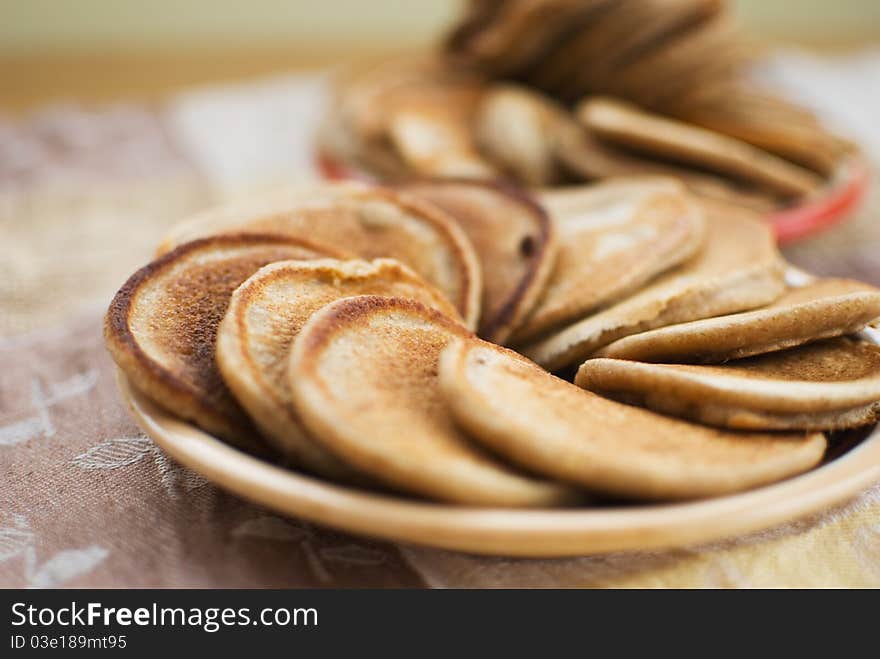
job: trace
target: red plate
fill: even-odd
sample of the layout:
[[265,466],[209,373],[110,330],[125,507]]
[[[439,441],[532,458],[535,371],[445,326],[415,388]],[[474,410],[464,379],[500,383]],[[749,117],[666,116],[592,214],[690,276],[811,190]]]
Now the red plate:
[[[792,242],[822,231],[847,219],[864,198],[868,183],[868,169],[864,161],[859,157],[855,157],[841,165],[840,170],[826,190],[812,198],[799,205],[772,213],[767,218],[774,228],[779,243],[783,244]],[[329,180],[341,180],[352,179],[375,183],[375,178],[361,171],[355,170],[323,153],[317,153],[316,164],[323,177]]]

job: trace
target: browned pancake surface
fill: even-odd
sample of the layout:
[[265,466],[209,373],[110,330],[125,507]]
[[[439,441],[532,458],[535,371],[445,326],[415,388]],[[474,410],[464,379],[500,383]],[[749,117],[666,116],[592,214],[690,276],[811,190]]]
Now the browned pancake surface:
[[601,348],[618,339],[656,328],[751,309],[771,303],[785,291],[783,263],[771,231],[765,222],[752,216],[728,215],[707,215],[707,236],[705,248],[693,259],[653,281],[629,297],[523,348],[523,353],[546,368],[553,370],[580,363]]
[[706,367],[712,372],[785,380],[815,382],[849,382],[861,379],[880,376],[880,347],[872,343],[849,338],[838,338],[814,343],[773,355],[745,359],[732,362],[725,368]]
[[255,446],[257,434],[224,383],[215,363],[215,341],[217,328],[226,311],[231,294],[241,283],[262,266],[277,260],[306,259],[337,254],[334,250],[302,239],[255,235],[232,235],[198,240],[182,245],[136,272],[113,298],[105,319],[105,339],[111,354],[118,365],[137,388],[167,409],[213,433],[244,447]]
[[860,282],[846,279],[820,279],[789,291],[769,306],[753,311],[716,317],[666,327],[630,336],[610,344],[598,352],[596,356],[655,362],[717,363],[792,347],[815,340],[855,332],[880,316],[880,290]]
[[473,129],[479,146],[483,152],[516,180],[531,186],[545,186],[560,182],[561,173],[555,150],[555,137],[563,110],[532,90],[511,84],[494,84],[487,90],[475,116]]
[[594,490],[621,496],[655,499],[694,498],[728,493],[775,481],[813,467],[822,457],[826,443],[822,433],[804,434],[736,433],[695,425],[605,399],[549,374],[516,353],[475,339],[455,341],[441,357],[440,381],[456,420],[475,438],[521,467]]
[[456,219],[472,243],[480,260],[483,276],[482,314],[479,329],[480,335],[502,344],[513,330],[531,310],[542,292],[555,260],[557,244],[550,219],[541,207],[526,197],[495,185],[457,181],[435,181],[408,185],[405,189],[437,205]]
[[410,300],[364,296],[338,300],[312,316],[293,344],[289,365],[290,384],[295,405],[312,436],[341,458],[375,478],[397,488],[436,499],[465,504],[495,506],[548,506],[571,500],[571,489],[524,475],[480,450],[457,428],[440,391],[437,373],[439,353],[455,338],[474,336],[462,327],[433,310]]
[[385,257],[393,258],[407,265],[449,297],[471,328],[478,322],[482,279],[478,259],[468,239],[454,220],[441,210],[410,195],[385,188],[354,183],[336,183],[284,190],[203,213],[179,225],[167,236],[159,250],[164,251],[184,240],[233,231],[243,231],[298,236],[332,245],[366,259]]
[[366,294],[400,297],[417,300],[460,322],[460,317],[451,302],[407,267],[392,259],[380,259],[370,262],[359,260],[316,259],[311,261],[283,261],[263,267],[236,289],[219,330],[217,341],[217,361],[226,382],[238,400],[267,438],[301,465],[327,476],[347,476],[350,470],[308,435],[292,403],[287,376],[287,364],[290,347],[301,329],[313,313],[339,298]]
[[681,185],[672,180],[644,178],[609,182],[572,191],[546,193],[542,198],[558,229],[560,248],[554,268],[535,308],[511,339],[516,344],[521,344],[582,317],[625,296],[655,276],[693,256],[702,245],[704,232],[703,217],[698,207],[686,195]]
[[837,430],[855,427],[876,421],[880,408],[880,346],[856,338],[840,337],[715,366],[647,363],[605,358],[588,360],[581,367],[575,380],[578,385],[614,398],[638,404],[657,411],[718,426],[743,429],[780,430],[788,429]]
[[710,169],[761,185],[782,195],[791,196],[805,195],[820,188],[823,182],[816,174],[734,138],[663,116],[649,113],[627,103],[609,98],[595,98],[583,102],[578,109],[578,117],[588,128],[604,138],[627,147]]

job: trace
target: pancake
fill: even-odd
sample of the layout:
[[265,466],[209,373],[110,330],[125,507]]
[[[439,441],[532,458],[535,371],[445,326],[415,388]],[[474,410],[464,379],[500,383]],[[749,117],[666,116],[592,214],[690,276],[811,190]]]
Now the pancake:
[[380,99],[380,105],[387,117],[387,131],[388,141],[412,174],[418,177],[441,177],[486,179],[498,176],[494,166],[479,153],[472,129],[472,125],[484,92],[483,86],[469,83],[441,85],[435,84],[413,85],[406,98],[391,100]]
[[182,242],[203,236],[242,230],[306,237],[330,245],[338,245],[364,259],[383,257],[393,258],[409,266],[425,279],[447,295],[470,327],[477,327],[482,281],[478,259],[468,239],[455,221],[440,210],[409,195],[384,188],[356,183],[335,183],[283,189],[259,198],[225,206],[200,214],[172,229],[158,250],[162,253]]
[[569,99],[576,99],[586,93],[609,88],[620,70],[653,49],[663,48],[668,37],[684,30],[689,30],[714,16],[721,9],[719,0],[616,0],[613,4],[614,11],[603,13],[597,21],[591,23],[587,32],[571,42],[566,51],[558,53],[554,77],[558,93]]
[[623,148],[601,140],[570,117],[563,115],[554,115],[556,123],[553,135],[553,149],[560,166],[572,177],[578,180],[589,180],[647,175],[669,177],[681,180],[691,192],[703,198],[732,202],[762,212],[768,212],[778,207],[778,201],[775,196],[751,187],[744,187],[722,177],[632,153]]
[[[606,88],[613,95],[632,99],[646,107],[657,107],[666,97],[668,88],[689,80],[696,68],[713,59],[724,62],[729,51],[729,45],[739,39],[734,19],[731,14],[722,7],[720,11],[665,37],[661,42],[657,42],[616,66],[612,76],[606,78]],[[706,80],[701,81],[697,79],[694,84],[706,84]],[[729,79],[733,69],[723,79]]]
[[514,327],[518,326],[533,308],[547,281],[556,258],[557,244],[554,226],[542,208],[521,194],[496,185],[457,181],[433,181],[411,184],[404,189],[438,206],[456,219],[474,247],[480,261],[483,278],[482,313],[479,325],[479,335],[498,343],[503,343]]
[[217,362],[226,383],[268,441],[299,464],[326,476],[344,475],[351,469],[307,435],[293,406],[287,378],[287,358],[293,341],[309,317],[325,305],[339,298],[365,294],[396,296],[417,300],[460,322],[459,314],[446,298],[407,267],[394,260],[378,258],[374,261],[320,259],[311,261],[286,261],[271,264],[259,270],[235,290],[217,334],[216,349]]
[[[534,86],[559,96],[567,96],[574,93],[571,82],[580,74],[589,69],[597,68],[608,53],[609,48],[632,32],[632,27],[627,19],[631,14],[637,17],[645,5],[644,0],[614,0],[610,2],[597,3],[588,21],[581,25],[572,25],[568,33],[530,73],[528,80]],[[662,19],[669,15],[668,11],[657,18]],[[591,66],[584,66],[584,62],[589,62]]]
[[454,177],[487,178],[496,176],[496,170],[476,149],[471,124],[486,85],[484,78],[472,72],[450,66],[443,58],[431,54],[389,60],[366,67],[352,67],[334,81],[333,97],[325,115],[319,138],[322,150],[345,163],[358,167],[387,181],[401,181],[419,177]]
[[516,353],[476,339],[458,339],[441,355],[440,382],[456,421],[474,437],[495,452],[526,469],[610,495],[654,500],[687,499],[721,495],[771,483],[812,468],[822,459],[827,442],[822,434],[773,434],[737,433],[699,426],[612,401],[586,391],[548,373]]
[[578,385],[605,395],[641,405],[657,411],[717,426],[741,429],[770,430],[804,429],[809,430],[841,430],[876,422],[880,416],[880,346],[850,337],[839,337],[769,354],[731,362],[722,366],[704,366],[669,364],[649,364],[613,359],[592,359],[582,365],[575,380]]
[[113,359],[134,386],[170,412],[241,448],[258,451],[263,445],[257,432],[224,383],[215,361],[215,339],[218,326],[226,311],[232,293],[242,282],[264,265],[278,260],[309,259],[340,255],[338,251],[300,238],[242,234],[202,239],[181,245],[134,273],[114,297],[106,314],[104,325],[105,342]]
[[621,11],[617,21],[622,25],[612,39],[606,38],[604,43],[606,50],[598,60],[595,67],[582,67],[581,77],[572,83],[575,88],[583,86],[600,89],[612,86],[618,73],[633,64],[675,46],[679,39],[717,21],[726,9],[724,0],[636,0],[627,4],[625,11]]
[[479,78],[472,75],[454,71],[434,55],[391,59],[368,65],[347,67],[334,77],[332,95],[323,119],[318,138],[321,151],[357,170],[365,171],[387,181],[404,180],[412,175],[409,168],[390,142],[388,132],[391,107],[407,103],[416,88],[423,91],[428,87],[445,87],[479,83]]
[[[724,38],[708,46],[715,56],[705,57],[700,60],[688,59],[688,55],[683,53],[678,67],[670,69],[665,78],[658,79],[657,89],[654,95],[653,107],[663,108],[661,114],[674,116],[678,108],[687,107],[693,98],[699,98],[704,91],[715,86],[735,84],[743,78],[737,74],[755,64],[759,58],[754,43],[747,39],[735,38]],[[729,102],[736,102],[735,98]]]
[[698,206],[689,199],[683,187],[674,180],[645,178],[609,182],[558,193],[547,192],[540,198],[556,224],[560,246],[555,266],[538,304],[512,338],[513,344],[522,344],[576,320],[631,293],[659,274],[693,257],[702,245],[704,234],[703,216]]
[[820,279],[789,291],[767,307],[753,311],[673,325],[626,337],[609,345],[597,352],[596,356],[639,361],[658,362],[718,363],[792,347],[815,340],[857,332],[880,316],[880,290],[861,282],[844,279]]
[[609,0],[509,0],[496,11],[492,20],[486,22],[480,30],[471,31],[467,39],[458,38],[456,45],[456,54],[463,57],[470,63],[497,76],[509,77],[527,68],[543,55],[546,51],[573,22],[579,22],[589,15],[594,5],[605,3]]
[[819,189],[823,184],[821,177],[790,162],[731,137],[673,119],[649,113],[625,102],[609,98],[590,98],[578,106],[577,115],[582,123],[601,138],[631,149],[708,169],[759,185],[784,196],[802,196]]
[[624,149],[602,141],[578,123],[565,107],[548,97],[528,88],[506,84],[494,87],[487,93],[477,117],[475,129],[478,141],[486,154],[518,181],[544,186],[566,182],[637,176],[653,176],[680,179],[691,192],[702,198],[728,201],[763,212],[778,208],[778,200],[773,195],[719,176],[633,154]]
[[318,126],[316,140],[320,158],[326,158],[332,164],[338,163],[353,172],[364,173],[367,177],[373,176],[382,181],[391,181],[404,180],[410,176],[408,169],[399,156],[386,141],[367,141],[355,131],[354,126],[345,116],[341,100],[335,99],[328,107]]
[[481,84],[482,77],[449,66],[443,59],[432,54],[422,54],[414,56],[401,57],[344,68],[334,81],[333,109],[339,112],[343,124],[347,126],[358,139],[372,147],[387,138],[389,108],[408,103],[409,99],[432,87],[444,88]]
[[558,120],[553,113],[560,111],[549,100],[524,87],[508,84],[500,84],[492,87],[487,91],[476,115],[474,129],[478,145],[487,156],[517,180],[531,186],[543,186],[557,183],[561,176],[553,144],[555,127]]
[[707,217],[707,239],[703,251],[694,259],[659,278],[628,298],[524,348],[520,351],[546,368],[553,370],[580,363],[601,348],[621,338],[660,327],[752,309],[771,303],[785,291],[784,264],[778,252],[771,230],[763,221],[739,213],[735,215]]
[[683,118],[696,125],[736,138],[810,169],[827,178],[832,177],[846,152],[842,142],[832,137],[819,127],[802,126],[788,119],[777,119],[772,117],[758,116],[753,118],[733,115],[725,110],[705,109],[699,108],[695,110],[688,109],[680,112]]
[[831,177],[840,164],[841,157],[854,149],[845,140],[828,132],[811,112],[764,91],[746,85],[736,84],[704,89],[674,110],[676,116],[699,126],[734,137],[808,168],[827,178]]
[[441,350],[453,339],[473,336],[465,328],[437,312],[410,300],[364,296],[335,301],[310,317],[291,349],[288,375],[295,405],[311,436],[348,463],[377,480],[410,493],[453,503],[493,506],[549,506],[569,501],[573,494],[568,488],[522,475],[485,454],[455,427],[439,389],[436,364]]

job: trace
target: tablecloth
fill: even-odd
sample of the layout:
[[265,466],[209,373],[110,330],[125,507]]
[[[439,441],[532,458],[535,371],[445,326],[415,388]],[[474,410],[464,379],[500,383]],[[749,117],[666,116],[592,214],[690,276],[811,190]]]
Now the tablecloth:
[[[353,537],[275,513],[232,496],[169,459],[131,421],[115,388],[112,366],[101,341],[101,315],[111,295],[131,271],[146,261],[162,232],[180,217],[217,201],[289,180],[314,178],[311,144],[327,91],[324,75],[276,77],[233,86],[194,90],[154,105],[124,104],[103,107],[55,106],[15,120],[0,115],[0,570],[0,587],[422,587],[705,587],[880,586],[880,483],[842,507],[762,533],[704,546],[649,553],[622,553],[554,560],[488,558]],[[788,51],[777,54],[763,67],[766,78],[860,141],[875,163],[880,157],[879,51],[829,58]],[[820,274],[855,276],[880,286],[880,195],[873,185],[867,201],[849,223],[785,250],[791,261]]]

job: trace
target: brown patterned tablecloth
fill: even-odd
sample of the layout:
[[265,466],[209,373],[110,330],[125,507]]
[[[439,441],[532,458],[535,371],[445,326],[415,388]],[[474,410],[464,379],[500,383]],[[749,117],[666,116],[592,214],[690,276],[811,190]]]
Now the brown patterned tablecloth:
[[[16,121],[0,118],[0,549],[0,587],[156,587],[429,586],[433,587],[708,586],[880,586],[880,484],[841,508],[764,533],[707,546],[652,553],[622,553],[571,559],[531,560],[487,558],[358,538],[285,517],[235,498],[170,460],[131,421],[116,391],[111,363],[103,347],[100,328],[104,305],[128,274],[147,260],[160,235],[176,219],[221,197],[294,176],[309,176],[307,126],[319,108],[320,81],[285,79],[255,83],[245,88],[194,92],[157,107],[119,106],[87,111],[73,106],[55,108]],[[786,250],[795,263],[820,274],[852,275],[880,286],[880,199],[874,187],[867,203],[848,224]]]

